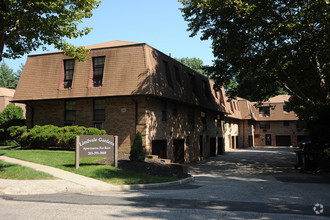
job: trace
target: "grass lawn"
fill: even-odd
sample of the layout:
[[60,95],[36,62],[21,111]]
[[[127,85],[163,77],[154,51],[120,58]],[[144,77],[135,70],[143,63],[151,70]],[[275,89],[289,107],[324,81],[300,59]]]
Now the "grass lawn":
[[34,170],[34,169],[22,166],[15,164],[9,163],[2,161],[0,161],[0,179],[17,179],[21,180],[42,179],[53,179],[54,177],[50,174]]
[[178,180],[178,178],[165,177],[161,177],[139,174],[127,171],[120,169],[107,165],[103,165],[95,164],[94,161],[97,160],[102,159],[102,157],[98,158],[80,158],[80,165],[79,169],[75,169],[75,152],[71,151],[62,151],[40,150],[17,150],[6,148],[0,148],[0,155],[4,155],[15,158],[38,163],[54,167],[75,173],[93,178],[107,182],[113,184],[121,185],[126,184],[132,184],[155,183],[166,182],[171,181]]

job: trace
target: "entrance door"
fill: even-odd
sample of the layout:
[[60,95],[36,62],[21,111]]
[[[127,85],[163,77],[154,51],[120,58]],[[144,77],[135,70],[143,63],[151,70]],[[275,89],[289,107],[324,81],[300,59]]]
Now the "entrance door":
[[152,142],[152,155],[158,155],[158,158],[165,159],[167,158],[167,141],[165,140],[155,140],[153,141]]
[[290,146],[291,144],[291,139],[290,135],[282,135],[280,136],[276,136],[276,146]]
[[266,141],[266,146],[271,146],[271,134],[266,134],[266,138],[265,143]]
[[234,149],[235,149],[235,138],[233,135],[231,138],[232,142],[231,140],[231,148]]
[[210,155],[211,157],[216,156],[216,138],[210,138]]
[[251,135],[249,136],[248,137],[249,147],[252,147],[253,145],[253,139]]
[[218,155],[224,155],[224,152],[223,139],[222,137],[218,137]]
[[203,136],[201,135],[199,139],[200,145],[200,158],[203,158]]
[[173,142],[173,162],[176,163],[184,163],[184,139],[174,139]]

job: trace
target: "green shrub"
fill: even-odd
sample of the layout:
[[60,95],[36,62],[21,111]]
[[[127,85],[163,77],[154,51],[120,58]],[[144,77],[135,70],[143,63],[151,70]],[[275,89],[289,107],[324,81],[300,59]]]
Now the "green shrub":
[[5,146],[10,146],[15,147],[20,145],[19,142],[18,142],[14,140],[4,140],[6,141],[2,142],[2,145]]
[[9,139],[9,136],[7,130],[9,127],[16,126],[21,126],[25,125],[25,120],[23,114],[23,110],[22,108],[18,106],[14,106],[14,105],[10,103],[6,107],[0,114],[0,141],[3,142],[8,139]]
[[27,133],[27,127],[25,126],[12,126],[7,129],[8,139],[6,140],[13,140],[17,142],[17,143],[21,142],[21,138],[23,134]]
[[132,161],[141,161],[141,162],[145,160],[145,156],[142,144],[142,136],[140,132],[137,132],[137,133],[134,140],[133,144],[131,148],[129,159]]
[[[16,132],[14,127],[10,129],[10,133],[13,138],[16,137],[15,141],[16,140],[20,142],[21,146],[28,148],[50,148],[52,147],[63,148],[71,150],[75,149],[75,140],[76,136],[85,135],[106,135],[106,131],[93,128],[87,128],[80,126],[71,126],[59,127],[51,125],[47,125],[41,126],[37,125],[27,131],[23,128],[16,128]],[[21,134],[21,136],[18,135]]]
[[104,130],[98,130],[100,129],[89,127],[91,128],[86,128],[83,133],[83,135],[106,135],[106,131]]

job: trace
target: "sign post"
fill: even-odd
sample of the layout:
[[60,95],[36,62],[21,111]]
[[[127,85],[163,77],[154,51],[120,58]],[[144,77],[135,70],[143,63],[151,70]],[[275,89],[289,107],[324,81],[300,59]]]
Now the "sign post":
[[108,135],[84,135],[80,136],[77,136],[76,139],[76,161],[75,159],[76,169],[80,168],[79,167],[79,158],[82,157],[105,157],[110,160],[111,164],[112,164],[116,167],[118,167],[118,136]]
[[75,159],[75,166],[77,170],[79,167],[79,148],[80,150],[79,145],[80,137],[78,136],[76,136],[76,144]]

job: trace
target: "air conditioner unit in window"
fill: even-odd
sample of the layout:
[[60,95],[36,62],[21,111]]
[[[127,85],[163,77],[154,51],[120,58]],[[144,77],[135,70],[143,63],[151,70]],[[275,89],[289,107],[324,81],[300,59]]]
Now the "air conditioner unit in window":
[[65,121],[64,126],[74,126],[74,122],[66,122]]
[[94,122],[94,127],[98,129],[103,130],[104,128],[104,123],[102,122],[96,122],[95,124]]

